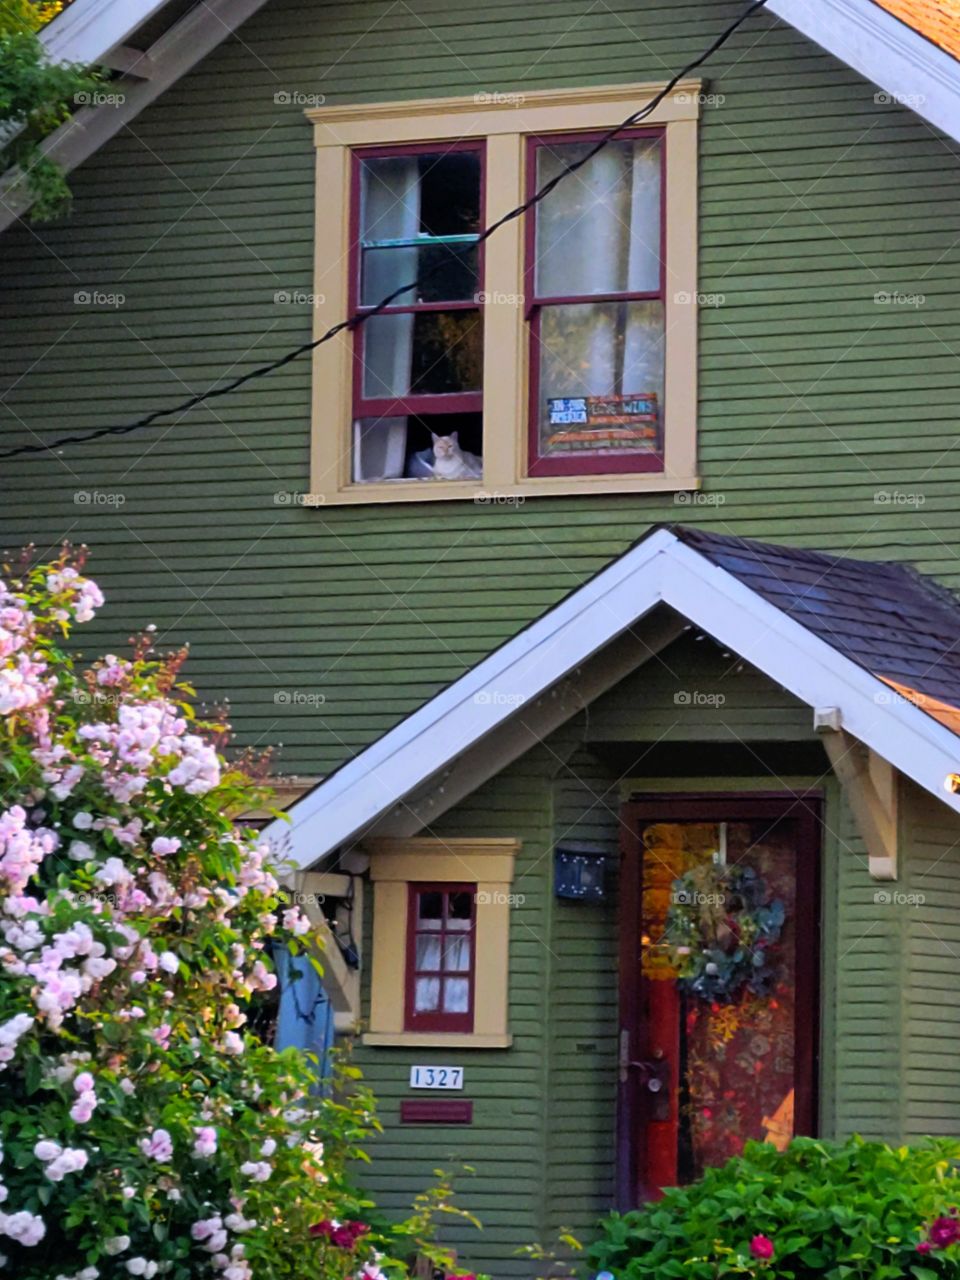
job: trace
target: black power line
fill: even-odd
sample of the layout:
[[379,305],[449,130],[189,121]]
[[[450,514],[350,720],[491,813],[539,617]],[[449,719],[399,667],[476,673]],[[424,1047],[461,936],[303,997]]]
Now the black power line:
[[[98,428],[82,434],[64,436],[48,444],[28,444],[0,451],[0,459],[51,451],[113,435],[124,435],[144,428],[163,418],[182,414],[207,401],[229,394],[248,382],[271,373],[331,340],[342,332],[356,329],[391,305],[397,298],[418,288],[440,269],[441,263],[435,262],[433,266],[419,274],[417,278],[395,289],[374,306],[364,309],[330,327],[324,334],[293,349],[277,359],[238,376],[225,384],[196,394],[173,406],[156,409],[127,424]],[[602,135],[585,155],[565,167],[536,191],[531,197],[499,218],[478,234],[476,245],[482,244],[502,227],[535,207],[564,180],[584,166],[620,134],[649,116],[671,93],[677,84],[709,60],[753,14],[766,4],[768,0],[752,0],[745,10],[697,57],[684,66],[649,102]]]

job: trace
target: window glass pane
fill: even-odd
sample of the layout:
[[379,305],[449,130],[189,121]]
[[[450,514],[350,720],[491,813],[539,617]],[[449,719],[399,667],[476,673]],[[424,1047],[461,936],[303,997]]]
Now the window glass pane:
[[444,970],[455,972],[468,972],[470,967],[470,939],[468,934],[446,934],[444,941]]
[[444,991],[443,1012],[448,1013],[464,1013],[469,1012],[469,981],[465,979],[448,979],[444,979]]
[[418,929],[433,928],[440,928],[443,912],[443,894],[439,892],[426,892],[418,894]]
[[[482,413],[421,415],[367,418],[355,420],[353,434],[353,479],[355,483],[411,480],[431,482],[435,480],[454,479],[478,482],[482,477]],[[440,438],[447,442],[440,450],[443,455],[438,464],[438,448]]]
[[480,390],[482,374],[482,319],[479,311],[457,311],[375,316],[365,324],[363,392],[366,397],[386,398],[407,395],[447,394]]
[[627,302],[544,306],[540,318],[539,362],[540,366],[539,427],[541,456],[647,453],[659,450],[663,405],[663,308],[660,302]]
[[411,303],[474,300],[479,290],[477,266],[478,250],[474,244],[429,243],[412,247],[402,245],[364,249],[362,259],[361,305],[374,306],[401,286],[423,277],[419,290],[410,290],[396,297],[390,305],[407,305]]
[[[362,300],[367,306],[436,265],[438,272],[427,281],[419,301],[464,299],[476,293],[476,250],[469,245],[480,229],[481,162],[478,152],[454,151],[362,159],[361,166],[361,197],[360,234],[362,258]],[[418,301],[412,292],[395,300],[404,304]]]
[[417,978],[415,985],[415,1012],[424,1013],[437,1011],[439,1007],[440,989],[440,978]]
[[448,904],[448,928],[468,927],[473,915],[473,895],[468,892],[457,892],[449,895]]
[[[535,279],[538,297],[583,295],[617,292],[652,292],[660,289],[661,141],[657,138],[634,138],[612,143],[575,173],[565,178],[552,194],[537,207]],[[538,187],[587,154],[595,142],[544,145],[537,148],[537,183]]]
[[439,971],[441,967],[441,938],[438,933],[434,935],[426,934],[418,934],[416,941],[416,970],[421,971]]

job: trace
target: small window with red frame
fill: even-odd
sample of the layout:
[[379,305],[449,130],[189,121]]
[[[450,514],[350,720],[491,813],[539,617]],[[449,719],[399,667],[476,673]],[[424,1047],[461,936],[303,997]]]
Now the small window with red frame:
[[412,480],[479,480],[482,476],[482,247],[477,243],[482,221],[484,148],[482,141],[366,149],[354,153],[351,285],[351,314],[362,313],[405,285],[419,283],[394,297],[389,305],[354,330],[353,444],[352,472],[354,483]]
[[[662,130],[634,130],[615,140],[562,181],[527,217],[526,297],[531,338],[529,472],[534,476],[663,470],[665,233],[663,213],[664,141]],[[588,155],[596,144],[597,135],[581,134],[529,139],[528,178],[531,193]]]
[[409,903],[405,1028],[410,1031],[472,1032],[474,1021],[475,922],[476,885],[411,885]]

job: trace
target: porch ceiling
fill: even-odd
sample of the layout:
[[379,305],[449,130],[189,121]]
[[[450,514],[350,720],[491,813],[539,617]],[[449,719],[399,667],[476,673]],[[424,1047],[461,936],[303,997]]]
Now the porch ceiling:
[[289,824],[278,820],[265,830],[286,842],[299,866],[311,867],[335,849],[367,833],[405,835],[420,829],[671,642],[686,622],[694,624],[819,713],[822,722],[860,742],[959,813],[960,799],[945,783],[960,767],[960,605],[944,588],[903,566],[868,562],[678,527],[657,529],[289,807]]

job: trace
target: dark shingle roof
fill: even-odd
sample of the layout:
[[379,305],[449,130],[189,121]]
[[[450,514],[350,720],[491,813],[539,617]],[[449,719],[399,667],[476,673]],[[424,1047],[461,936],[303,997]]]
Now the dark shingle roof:
[[873,562],[771,544],[684,527],[673,527],[677,537],[807,629],[952,730],[960,734],[960,600],[939,583],[906,565],[889,562]]

